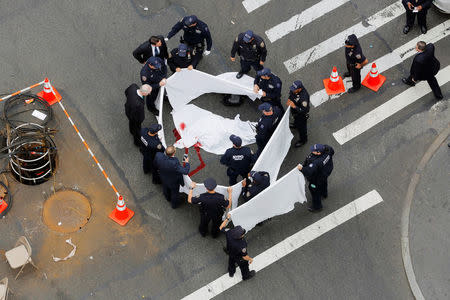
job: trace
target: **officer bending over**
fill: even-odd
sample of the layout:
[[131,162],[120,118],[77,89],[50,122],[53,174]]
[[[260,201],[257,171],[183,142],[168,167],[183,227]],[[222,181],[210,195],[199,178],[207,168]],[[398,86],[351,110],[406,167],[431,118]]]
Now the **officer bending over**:
[[270,186],[270,176],[268,172],[262,171],[252,171],[247,175],[249,176],[242,181],[242,195],[244,203],[250,200],[260,193],[265,189]]
[[281,104],[281,95],[282,83],[279,77],[272,73],[270,69],[264,68],[257,72],[257,76],[254,80],[254,92],[257,93],[261,90],[262,92],[262,96],[261,101],[265,102],[269,102],[273,106],[277,106],[283,111],[285,110]]
[[186,44],[181,44],[178,46],[179,47],[172,50],[169,56],[168,63],[169,67],[173,73],[181,71],[182,68],[186,68],[190,70],[191,70],[196,67],[198,63],[197,59],[193,57],[190,50]]

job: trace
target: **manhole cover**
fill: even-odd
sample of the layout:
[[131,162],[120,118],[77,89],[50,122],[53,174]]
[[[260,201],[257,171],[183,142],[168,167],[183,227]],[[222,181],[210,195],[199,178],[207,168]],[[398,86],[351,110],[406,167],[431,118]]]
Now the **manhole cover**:
[[43,222],[51,229],[59,232],[68,233],[74,232],[80,229],[88,222],[91,215],[91,207],[88,199],[83,195],[75,191],[69,190],[57,191],[45,201],[43,209]]

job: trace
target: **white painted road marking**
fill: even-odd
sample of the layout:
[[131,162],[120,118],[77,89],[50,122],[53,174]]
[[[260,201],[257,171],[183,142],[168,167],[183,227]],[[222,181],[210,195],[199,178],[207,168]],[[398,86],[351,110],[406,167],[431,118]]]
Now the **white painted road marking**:
[[[415,50],[416,43],[423,40],[428,43],[434,43],[448,36],[450,32],[450,20],[447,20],[442,23],[429,30],[427,34],[422,34],[412,40],[380,58],[374,61],[377,65],[379,73],[384,72],[407,59],[417,53]],[[323,90],[318,91],[311,95],[311,103],[316,107],[329,100],[338,98],[345,93],[338,94],[329,96],[324,88]],[[369,72],[371,67],[371,63],[368,63],[361,71],[361,79],[363,80]],[[352,86],[351,79],[344,79],[344,84],[347,89]]]
[[[315,239],[372,207],[384,200],[375,189],[321,219],[287,238],[281,242],[268,249],[254,258],[254,262],[250,265],[251,269],[259,271]],[[242,281],[241,272],[238,270],[233,277],[229,277],[228,272],[217,279],[182,299],[186,300],[210,299],[216,296]]]
[[242,3],[248,13],[250,13],[260,7],[269,2],[271,0],[244,0]]
[[399,16],[404,14],[405,10],[401,2],[398,1],[387,7],[361,22],[341,32],[313,47],[303,52],[284,62],[285,66],[290,74],[301,69],[307,65],[344,46],[344,42],[348,35],[353,34],[360,38],[386,24]]
[[[364,132],[368,130],[387,118],[409,105],[413,103],[430,92],[431,90],[427,82],[426,81],[422,81],[410,88],[381,105],[361,117],[333,134],[336,140],[342,145]],[[450,80],[450,66],[447,66],[438,73],[436,77],[441,87]]]
[[342,5],[350,1],[351,0],[323,0],[318,3],[312,6],[298,14],[290,18],[289,20],[279,24],[270,29],[265,32],[268,38],[272,43],[277,40],[294,31],[300,29],[306,25],[328,13]]

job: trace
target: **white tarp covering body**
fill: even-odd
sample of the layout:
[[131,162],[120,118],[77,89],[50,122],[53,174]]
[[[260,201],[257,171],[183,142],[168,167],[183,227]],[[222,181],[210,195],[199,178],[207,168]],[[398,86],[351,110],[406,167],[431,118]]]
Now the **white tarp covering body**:
[[249,232],[252,228],[257,224],[269,218],[286,213],[294,209],[294,204],[297,202],[302,203],[306,202],[305,189],[305,180],[303,175],[296,167],[287,174],[271,185],[265,190],[244,204],[230,211],[231,216],[234,226],[240,225]]

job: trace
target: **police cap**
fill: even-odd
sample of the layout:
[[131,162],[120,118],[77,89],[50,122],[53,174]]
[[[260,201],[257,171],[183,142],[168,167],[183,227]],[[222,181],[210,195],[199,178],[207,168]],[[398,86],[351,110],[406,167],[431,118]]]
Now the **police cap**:
[[208,178],[204,181],[204,185],[206,189],[211,191],[215,189],[217,185],[216,181],[212,178]]
[[153,56],[149,58],[147,62],[148,62],[148,64],[158,69],[162,68],[161,67],[161,63],[160,58]]
[[186,16],[184,19],[184,24],[187,26],[191,26],[193,24],[197,23],[198,19],[195,15],[190,15],[192,16]]
[[229,137],[229,138],[236,147],[240,147],[242,144],[242,139],[240,137],[233,134]]
[[234,239],[240,239],[242,235],[244,235],[246,231],[246,230],[239,225],[237,226],[236,227],[232,229],[231,236]]
[[258,74],[256,75],[261,76],[266,76],[271,75],[271,70],[268,68],[264,68],[256,73]]
[[269,103],[265,102],[258,106],[258,110],[268,112],[270,112],[272,108],[272,105]]
[[299,80],[295,80],[297,81],[294,81],[292,85],[290,87],[290,91],[294,91],[300,88],[303,88],[303,85],[301,81]]
[[250,41],[253,37],[253,31],[249,30],[247,30],[244,34],[243,41],[247,43],[250,42]]
[[150,133],[155,134],[153,133],[157,133],[160,130],[162,129],[162,125],[158,124],[151,124],[148,129]]
[[322,153],[325,149],[325,146],[322,144],[315,144],[311,146],[310,149],[313,153],[313,151],[320,152]]

